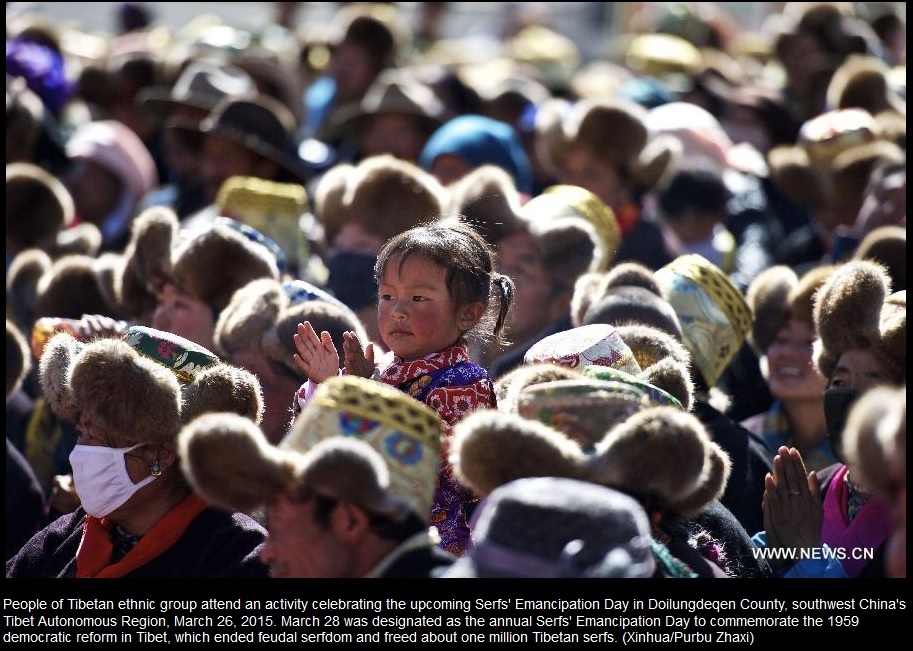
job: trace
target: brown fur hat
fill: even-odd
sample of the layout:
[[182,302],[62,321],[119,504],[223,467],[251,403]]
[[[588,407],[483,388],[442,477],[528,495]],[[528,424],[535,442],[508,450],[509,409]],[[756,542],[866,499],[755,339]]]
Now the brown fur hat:
[[851,468],[860,474],[859,481],[869,488],[890,499],[906,481],[906,387],[896,387],[878,386],[866,392],[851,409],[844,432],[843,446]]
[[873,115],[886,111],[891,111],[905,116],[905,103],[894,91],[888,81],[889,67],[878,57],[867,55],[852,55],[845,60],[835,72],[827,89],[827,105],[834,109],[861,108]]
[[7,319],[6,324],[6,395],[7,399],[20,387],[31,367],[31,357],[28,346],[24,337],[14,323]]
[[337,350],[342,350],[343,332],[352,331],[365,343],[368,339],[363,326],[352,310],[334,299],[297,298],[305,293],[295,291],[305,281],[292,281],[284,283],[265,278],[253,281],[236,292],[228,306],[220,312],[214,335],[216,347],[228,357],[243,350],[258,349],[271,360],[279,364],[296,376],[302,375],[293,362],[295,350],[293,337],[297,331],[297,324],[309,320],[318,332],[326,330],[330,333]]
[[447,194],[442,185],[433,176],[411,163],[386,154],[365,158],[356,166],[343,165],[332,169],[320,179],[315,190],[315,211],[324,228],[327,242],[331,245],[342,226],[350,222],[358,223],[369,232],[385,240],[420,224],[440,218],[444,212]]
[[642,370],[637,378],[662,389],[677,399],[687,412],[693,407],[694,387],[691,372],[691,355],[681,341],[664,330],[645,323],[630,323],[616,327],[618,333],[629,347]]
[[655,407],[641,411],[614,427],[596,447],[596,453],[590,460],[589,479],[636,496],[654,509],[659,509],[687,517],[700,512],[712,501],[720,497],[729,477],[731,462],[723,450],[713,441],[701,422],[694,416],[673,407]]
[[458,480],[483,497],[499,486],[515,479],[540,476],[584,478],[586,456],[577,444],[562,434],[542,423],[494,410],[480,410],[469,415],[455,425],[449,459]]
[[851,261],[840,266],[829,276],[816,295],[814,313],[816,336],[813,358],[820,372],[827,378],[831,377],[843,352],[852,348],[864,348],[872,350],[891,372],[893,383],[903,383],[906,377],[906,308],[905,291],[890,294],[890,279],[884,268],[872,261]]
[[776,265],[765,270],[752,281],[746,293],[746,300],[754,315],[754,320],[747,338],[752,347],[759,355],[763,355],[775,339],[777,333],[786,323],[790,317],[814,325],[813,308],[815,294],[829,275],[837,267],[830,265],[821,265],[813,268],[804,274],[800,279],[790,267],[783,265]]
[[14,244],[18,250],[36,247],[49,252],[53,251],[58,233],[73,222],[74,206],[72,197],[62,182],[42,168],[29,163],[13,163],[6,166],[6,226],[7,248]]
[[228,509],[252,512],[275,496],[288,490],[294,481],[296,456],[282,453],[269,443],[259,427],[248,419],[233,413],[212,412],[201,416],[188,423],[181,431],[178,438],[179,454],[183,471],[189,482],[213,504]]
[[871,260],[885,266],[891,279],[891,284],[894,291],[902,291],[906,289],[906,228],[898,226],[882,226],[871,231],[865,236],[853,253],[852,258],[858,260]]
[[276,256],[268,247],[250,239],[237,230],[219,221],[197,233],[180,233],[176,216],[170,208],[156,207],[147,210],[135,219],[131,239],[125,254],[124,272],[120,288],[121,300],[137,306],[146,305],[150,294],[156,293],[166,281],[173,282],[195,297],[207,303],[217,312],[228,304],[234,292],[256,278],[279,278]]
[[483,236],[490,246],[495,247],[504,238],[515,233],[530,230],[530,222],[521,215],[521,201],[519,193],[509,172],[500,167],[490,164],[477,167],[449,187],[449,202],[446,214],[458,214],[477,231]]
[[[118,339],[100,339],[81,348],[70,360],[76,343],[58,341],[72,336],[58,333],[47,345],[41,361],[42,385],[52,410],[62,418],[77,421],[83,414],[110,435],[123,436],[135,442],[165,443],[174,441],[181,426],[181,390],[176,376],[165,367],[141,355],[125,342]],[[49,386],[62,377],[64,382],[58,386]],[[60,365],[71,362],[65,371]]]
[[648,190],[659,183],[676,154],[675,138],[651,137],[646,124],[646,109],[634,103],[619,99],[594,98],[581,100],[574,105],[562,98],[553,98],[543,103],[537,113],[535,129],[536,149],[546,167],[554,174],[560,171],[564,157],[571,148],[579,147],[587,150],[599,160],[622,171],[639,190]]
[[260,383],[257,377],[245,369],[226,364],[217,364],[200,372],[183,390],[184,402],[181,417],[183,423],[189,422],[204,413],[217,412],[232,412],[248,419],[255,424],[259,424],[262,419],[264,408]]
[[79,319],[85,314],[99,314],[116,318],[121,317],[121,310],[115,302],[106,279],[106,269],[107,259],[96,259],[83,255],[68,255],[53,261],[46,251],[35,248],[23,251],[16,256],[10,266],[7,278],[7,295],[10,315],[23,332],[30,331],[33,323],[36,319],[47,316]]

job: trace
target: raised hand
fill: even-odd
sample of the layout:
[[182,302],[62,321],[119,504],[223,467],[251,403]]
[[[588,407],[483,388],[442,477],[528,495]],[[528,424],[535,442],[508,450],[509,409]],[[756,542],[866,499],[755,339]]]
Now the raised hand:
[[293,358],[296,365],[308,378],[311,382],[318,384],[331,377],[337,376],[339,371],[339,355],[328,332],[324,331],[318,336],[310,322],[298,323],[297,332],[294,336],[294,342],[297,352]]
[[363,347],[356,333],[352,331],[343,332],[343,346],[346,374],[351,375],[368,378],[373,376],[375,368],[373,343],[369,343]]
[[781,446],[773,463],[773,473],[766,476],[762,506],[769,547],[813,548],[821,546],[821,528],[823,520],[823,505],[815,472],[807,473],[800,453],[796,449]]

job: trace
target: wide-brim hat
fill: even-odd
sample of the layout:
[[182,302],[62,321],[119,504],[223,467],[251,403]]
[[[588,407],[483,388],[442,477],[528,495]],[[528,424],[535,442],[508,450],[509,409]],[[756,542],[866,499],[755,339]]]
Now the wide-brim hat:
[[256,85],[250,75],[236,66],[211,59],[199,59],[189,62],[172,86],[154,86],[145,89],[138,94],[137,101],[150,111],[159,114],[169,114],[175,107],[184,106],[202,111],[209,112],[221,101],[227,97],[238,99],[255,97],[258,93]]
[[175,123],[172,128],[179,132],[196,133],[223,138],[280,165],[285,172],[306,183],[312,176],[311,171],[299,157],[293,137],[296,127],[294,119],[288,109],[277,100],[262,95],[255,98],[244,98],[226,97],[213,108],[210,114],[197,125],[187,122]]
[[414,117],[429,135],[447,119],[446,107],[430,86],[419,80],[414,74],[402,69],[390,69],[382,72],[364,95],[356,111],[347,121],[348,128],[361,129],[366,119],[379,114],[400,114]]
[[651,550],[651,534],[649,520],[643,508],[631,497],[609,488],[574,479],[550,477],[517,479],[493,491],[482,506],[474,527],[474,544],[471,550],[442,574],[443,578],[650,578],[656,570]]

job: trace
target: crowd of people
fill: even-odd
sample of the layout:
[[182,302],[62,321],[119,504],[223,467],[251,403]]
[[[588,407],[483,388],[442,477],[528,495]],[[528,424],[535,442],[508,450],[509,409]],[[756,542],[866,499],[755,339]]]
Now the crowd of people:
[[312,25],[302,3],[274,3],[274,22],[259,32],[207,21],[169,32],[143,3],[117,3],[117,31],[106,37],[26,11],[7,21],[7,394],[6,577],[785,578],[905,577],[905,364],[905,26],[893,3],[785,3],[751,33],[712,3],[652,3],[599,60],[583,61],[573,41],[551,27],[549,14],[509,2],[488,61],[469,56],[472,45],[443,33],[450,3],[418,3],[411,14],[395,3],[338,3],[330,24]]

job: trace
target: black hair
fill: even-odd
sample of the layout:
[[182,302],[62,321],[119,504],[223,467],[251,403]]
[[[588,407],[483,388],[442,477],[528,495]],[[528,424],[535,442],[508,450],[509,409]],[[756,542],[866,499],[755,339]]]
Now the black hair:
[[[448,218],[443,220],[414,227],[388,240],[378,255],[375,270],[375,280],[379,283],[388,263],[395,259],[400,267],[411,255],[419,255],[447,270],[446,281],[449,293],[457,309],[479,301],[487,307],[482,320],[463,336],[482,340],[494,339],[499,344],[506,343],[502,333],[514,299],[515,291],[514,283],[509,277],[494,271],[492,253],[485,239],[466,223],[456,218]],[[497,315],[490,309],[493,292],[497,294]]]
[[[397,521],[385,515],[377,514],[364,509],[368,517],[369,526],[374,533],[380,537],[398,542],[403,542],[413,535],[426,529],[428,525],[421,520],[417,515],[411,512],[403,519]],[[316,492],[309,492],[308,497],[315,501],[314,517],[320,527],[325,529],[329,528],[331,515],[336,506],[340,503],[338,499],[322,495]]]
[[710,166],[695,164],[675,171],[668,184],[658,195],[659,205],[665,216],[673,219],[682,216],[691,210],[700,214],[724,213],[731,194],[723,180],[721,173]]

